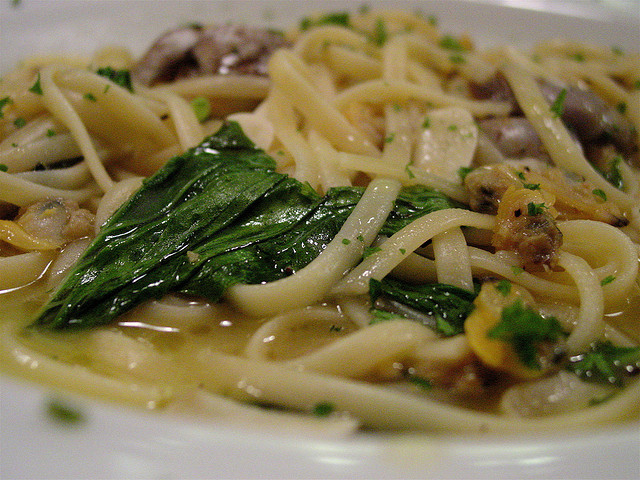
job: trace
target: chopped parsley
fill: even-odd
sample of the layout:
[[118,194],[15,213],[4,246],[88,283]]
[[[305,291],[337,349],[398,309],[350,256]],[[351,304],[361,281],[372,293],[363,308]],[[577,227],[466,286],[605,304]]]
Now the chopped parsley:
[[516,266],[511,266],[511,270],[514,275],[518,275],[524,272],[524,270],[522,267]]
[[423,129],[427,129],[430,128],[430,121],[429,117],[425,117],[424,122],[423,120],[422,127]]
[[511,343],[521,362],[530,369],[541,369],[537,357],[537,345],[543,342],[554,341],[565,334],[555,317],[543,317],[530,307],[524,305],[521,299],[517,299],[514,303],[503,308],[501,315],[501,320],[486,334],[490,338]]
[[598,341],[592,345],[587,352],[571,357],[567,369],[575,374],[583,380],[600,383],[622,386],[625,378],[638,373],[640,370],[640,347],[622,347],[613,345],[610,341]]
[[46,133],[47,138],[48,137],[52,137],[56,135],[56,132],[52,129],[48,129]]
[[600,285],[603,286],[613,282],[614,281],[616,277],[612,275],[609,275],[601,280]]
[[539,183],[535,184],[533,183],[524,183],[523,186],[525,189],[534,190],[538,190],[540,189],[540,185]]
[[621,156],[617,155],[610,161],[608,166],[608,170],[601,172],[605,179],[616,188],[621,189],[623,188],[624,184],[621,171],[620,169],[620,165],[623,161]]
[[345,238],[341,240],[344,245],[348,245],[352,242],[349,239]]
[[535,216],[543,213],[543,212],[546,207],[544,203],[539,203],[529,202],[527,205],[527,214],[530,216]]
[[373,41],[377,46],[381,46],[385,44],[388,38],[388,32],[387,34],[386,24],[383,19],[378,18],[375,24],[373,36]]
[[314,26],[325,25],[336,25],[346,27],[350,27],[350,18],[348,12],[333,12],[315,19],[308,17],[303,18],[300,23],[300,29],[304,31]]
[[623,49],[620,47],[615,45],[611,47],[612,52],[617,55],[623,55],[624,53]]
[[0,99],[0,118],[3,118],[4,116],[2,110],[5,106],[10,104],[13,103],[12,99],[8,96],[7,96]]
[[16,127],[19,128],[23,127],[27,123],[25,119],[22,117],[18,117],[13,122]]
[[616,107],[617,111],[621,114],[625,114],[627,110],[627,106],[626,102],[621,102],[616,105]]
[[394,140],[395,136],[395,133],[391,133],[384,139],[385,143],[390,143]]
[[551,105],[550,109],[553,114],[555,118],[562,116],[564,109],[564,104],[567,92],[567,89],[562,89],[554,101]]
[[313,414],[320,417],[325,417],[329,415],[334,412],[335,408],[334,404],[327,402],[320,402],[313,407]]
[[366,247],[363,253],[363,259],[368,257],[369,256],[378,252],[381,251],[381,248],[376,246]]
[[7,172],[8,170],[8,166],[5,164],[0,164],[0,172]]
[[445,35],[439,40],[439,45],[443,48],[456,51],[461,51],[465,50],[465,49],[458,39],[453,36],[449,35]]
[[583,62],[585,61],[585,57],[584,54],[578,52],[572,55],[571,58],[577,62]]
[[466,167],[462,166],[464,167],[460,167],[457,172],[462,181],[464,181],[466,177],[466,176],[474,169],[470,167]]
[[594,189],[592,192],[594,195],[600,198],[604,201],[607,201],[607,196],[605,192],[601,189]]
[[411,383],[421,388],[421,389],[428,390],[432,389],[433,387],[432,383],[427,379],[413,374],[408,373],[406,376],[407,380]]
[[77,408],[56,399],[50,399],[46,405],[46,413],[48,414],[49,418],[58,423],[69,424],[77,424],[84,421],[84,417],[81,411]]
[[203,97],[197,97],[191,100],[190,104],[199,122],[204,122],[210,117],[211,113],[211,106],[209,100]]
[[28,90],[33,93],[39,95],[43,95],[43,90],[42,92],[41,84],[40,73],[38,73],[36,81]]
[[85,99],[96,103],[97,99],[92,93],[85,93],[83,97]]
[[508,296],[511,291],[512,286],[511,282],[505,279],[501,279],[495,286],[495,289],[499,292],[504,296]]
[[465,59],[462,55],[458,54],[454,54],[449,57],[450,62],[456,64],[463,64],[467,61]]
[[133,92],[133,88],[131,80],[130,71],[128,70],[117,70],[110,67],[105,67],[97,70],[96,73],[99,75],[109,79],[114,83],[132,92]]

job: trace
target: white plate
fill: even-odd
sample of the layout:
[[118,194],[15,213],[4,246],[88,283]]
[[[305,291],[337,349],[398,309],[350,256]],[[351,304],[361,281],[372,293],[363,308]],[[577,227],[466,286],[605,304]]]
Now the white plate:
[[[349,440],[329,441],[280,433],[261,433],[227,425],[203,424],[194,420],[174,419],[75,397],[66,400],[83,412],[84,421],[70,426],[52,422],[45,409],[52,392],[4,377],[0,379],[0,478],[143,478],[162,479],[185,478],[504,478],[637,478],[640,471],[640,428],[638,424],[588,432],[486,439],[416,435],[361,435]],[[23,0],[19,3],[3,0],[0,4],[0,72],[5,72],[20,59],[33,53],[88,52],[103,44],[124,44],[139,54],[162,29],[192,21],[221,21],[242,19],[246,23],[281,26],[315,9],[357,9],[361,1],[148,1],[51,1]],[[637,0],[600,2],[587,1],[487,0],[483,1],[394,2],[437,15],[443,29],[454,33],[467,32],[482,44],[503,43],[527,44],[539,39],[564,36],[632,49],[640,47],[640,7]]]

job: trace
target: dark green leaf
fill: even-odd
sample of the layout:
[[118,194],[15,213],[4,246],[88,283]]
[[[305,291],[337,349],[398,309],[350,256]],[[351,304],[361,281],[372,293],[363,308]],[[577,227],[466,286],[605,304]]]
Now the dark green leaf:
[[[333,188],[323,198],[306,184],[275,172],[275,162],[246,137],[237,123],[231,122],[199,146],[171,160],[142,186],[103,226],[100,232],[34,323],[51,329],[84,328],[107,323],[142,302],[172,292],[180,292],[218,301],[227,287],[239,282],[252,284],[275,280],[287,276],[311,262],[335,236],[365,191],[355,187]],[[394,211],[382,230],[390,235],[419,216],[450,205],[446,198],[423,187],[411,187],[400,194]]]
[[389,278],[385,278],[381,281],[370,279],[370,295],[372,303],[379,297],[387,297],[412,308],[434,319],[436,328],[442,335],[451,336],[463,332],[464,321],[473,308],[473,304],[476,294],[450,285],[442,284],[433,284],[413,285]]

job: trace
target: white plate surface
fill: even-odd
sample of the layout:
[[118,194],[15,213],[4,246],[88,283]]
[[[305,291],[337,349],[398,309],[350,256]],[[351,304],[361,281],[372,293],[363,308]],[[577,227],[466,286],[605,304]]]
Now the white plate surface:
[[[0,478],[144,478],[155,479],[210,478],[459,478],[523,479],[528,478],[638,478],[640,474],[640,428],[638,424],[588,432],[486,439],[416,435],[361,435],[349,440],[329,441],[292,435],[285,432],[264,433],[226,425],[207,424],[187,419],[174,419],[75,397],[65,399],[83,412],[84,422],[67,426],[52,422],[45,410],[51,391],[1,376],[0,381]],[[5,72],[20,59],[33,53],[89,52],[104,44],[123,44],[140,54],[154,37],[166,28],[192,21],[242,20],[246,23],[282,26],[313,10],[358,9],[362,1],[277,1],[255,0],[207,1],[126,1],[24,0],[17,2],[2,0],[0,7],[0,74]],[[542,0],[426,1],[386,2],[437,15],[444,31],[469,33],[482,44],[503,43],[528,44],[539,39],[562,36],[638,50],[640,46],[640,4],[637,0],[619,1],[548,1]],[[383,2],[368,1],[371,7]]]

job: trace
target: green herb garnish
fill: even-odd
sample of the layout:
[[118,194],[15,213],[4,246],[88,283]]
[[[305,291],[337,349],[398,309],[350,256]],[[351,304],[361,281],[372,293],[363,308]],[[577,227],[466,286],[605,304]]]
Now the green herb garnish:
[[42,95],[43,93],[41,86],[41,84],[40,73],[38,73],[36,81],[28,90],[33,93],[38,95]]
[[518,298],[514,303],[503,308],[500,321],[486,335],[491,338],[511,343],[521,362],[530,369],[540,369],[541,367],[537,359],[537,347],[541,342],[553,341],[564,335],[563,331],[558,321],[553,317],[542,317],[530,307],[524,305]]
[[615,346],[609,341],[597,341],[587,352],[571,357],[567,368],[583,380],[588,381],[613,385],[622,386],[626,379],[640,371],[640,347],[625,347]]
[[564,111],[564,104],[567,92],[567,89],[562,89],[554,101],[551,105],[550,108],[555,118],[561,117]]
[[210,117],[211,113],[211,105],[208,99],[203,97],[197,97],[191,100],[190,104],[199,122],[204,122]]
[[327,402],[320,402],[313,407],[313,414],[320,417],[325,417],[329,415],[334,412],[335,408],[334,404]]
[[131,92],[133,92],[133,88],[131,80],[130,71],[128,70],[117,70],[110,67],[105,67],[97,70],[96,73],[99,75],[109,79],[114,83],[126,89]]

